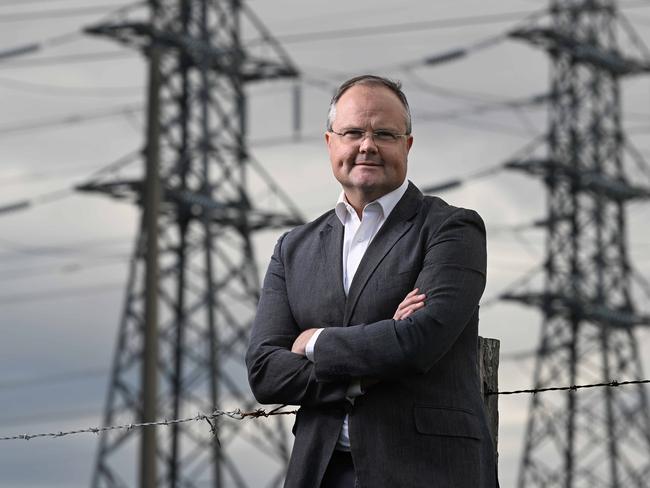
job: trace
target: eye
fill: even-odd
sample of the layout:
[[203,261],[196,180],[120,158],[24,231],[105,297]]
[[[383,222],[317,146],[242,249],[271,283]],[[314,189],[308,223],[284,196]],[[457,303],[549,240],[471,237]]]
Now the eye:
[[344,137],[351,140],[357,140],[363,138],[364,132],[364,131],[357,129],[348,129],[343,132],[343,137]]
[[379,130],[373,133],[373,135],[378,141],[391,142],[395,141],[397,138],[396,134],[392,132],[384,130]]

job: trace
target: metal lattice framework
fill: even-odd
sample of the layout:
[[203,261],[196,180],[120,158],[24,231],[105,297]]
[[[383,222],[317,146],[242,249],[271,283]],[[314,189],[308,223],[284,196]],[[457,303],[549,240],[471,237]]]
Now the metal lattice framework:
[[[298,211],[264,174],[254,172],[245,146],[246,82],[297,76],[297,70],[256,19],[238,1],[160,0],[150,2],[150,21],[104,24],[87,29],[90,34],[105,35],[142,50],[149,60],[151,71],[148,126],[157,128],[155,140],[146,141],[149,149],[157,145],[161,194],[158,221],[158,377],[157,414],[159,418],[177,418],[227,407],[257,408],[248,387],[244,363],[248,331],[259,297],[259,277],[253,253],[251,237],[254,231],[297,225],[303,221]],[[244,422],[221,419],[215,424],[217,436],[212,435],[207,424],[178,424],[157,433],[157,486],[182,487],[209,486],[217,487],[280,486],[289,456],[287,430],[279,417],[258,422]],[[144,224],[137,239],[129,276],[104,420],[106,425],[141,420],[143,412],[143,361],[145,306],[145,260],[148,249]],[[107,433],[101,437],[92,487],[134,486],[137,482],[133,457],[137,458],[138,430]],[[142,205],[144,180],[113,180],[86,184],[82,190],[103,192],[115,197],[129,196]],[[243,49],[240,39],[244,15],[262,38],[267,57],[257,57]],[[260,207],[248,194],[253,177],[257,188],[275,199],[276,207]],[[152,104],[159,102],[159,110],[152,110]],[[157,49],[155,65],[152,54]]]
[[[634,327],[650,324],[650,318],[639,313],[633,302],[630,263],[628,253],[625,206],[630,200],[650,197],[648,186],[628,178],[624,169],[624,147],[626,142],[621,124],[619,80],[622,76],[649,71],[648,62],[625,57],[619,51],[616,28],[617,12],[613,1],[555,2],[551,6],[551,26],[520,29],[511,35],[545,48],[551,57],[552,96],[549,111],[548,156],[511,162],[508,166],[541,178],[547,189],[545,283],[542,291],[526,291],[504,295],[505,299],[516,300],[541,309],[544,317],[534,376],[534,388],[542,388],[559,384],[573,385],[601,381],[643,379],[643,374]],[[627,389],[603,388],[578,393],[570,392],[532,396],[518,487],[616,487],[647,487],[650,476],[650,410],[644,385]]]

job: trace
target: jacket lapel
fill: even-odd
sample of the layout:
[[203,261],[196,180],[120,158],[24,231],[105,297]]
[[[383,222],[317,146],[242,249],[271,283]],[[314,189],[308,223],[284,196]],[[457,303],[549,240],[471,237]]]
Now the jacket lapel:
[[[396,243],[411,227],[413,223],[412,219],[419,209],[423,194],[410,182],[405,194],[393,210],[369,246],[361,261],[351,284],[346,302],[344,317],[344,326],[348,325],[359,298],[367,282],[377,267]],[[339,250],[339,271],[342,275],[341,249]]]
[[337,301],[343,305],[346,299],[343,283],[342,257],[343,239],[344,228],[334,212],[320,233],[320,238],[321,254],[323,258],[323,264],[322,271],[324,274],[325,281],[329,287],[335,291]]

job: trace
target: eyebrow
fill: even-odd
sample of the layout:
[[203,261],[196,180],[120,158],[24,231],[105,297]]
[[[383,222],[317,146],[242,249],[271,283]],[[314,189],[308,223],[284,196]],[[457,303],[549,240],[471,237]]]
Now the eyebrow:
[[[394,128],[382,127],[372,128],[372,132],[383,131],[395,132],[399,132],[399,130]],[[355,130],[364,131],[366,130],[357,126],[344,126],[340,129],[341,131],[348,130]]]

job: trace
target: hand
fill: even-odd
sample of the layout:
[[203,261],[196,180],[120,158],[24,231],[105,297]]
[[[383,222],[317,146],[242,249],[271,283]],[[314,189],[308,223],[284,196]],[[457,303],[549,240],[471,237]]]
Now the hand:
[[318,329],[312,328],[304,331],[296,338],[291,348],[291,352],[305,356],[305,349],[307,344],[312,336]]
[[420,290],[416,288],[409,293],[408,293],[403,301],[399,305],[394,315],[393,319],[398,320],[402,320],[408,317],[412,313],[417,310],[421,308],[425,305],[424,301],[427,295],[423,294],[416,294]]

